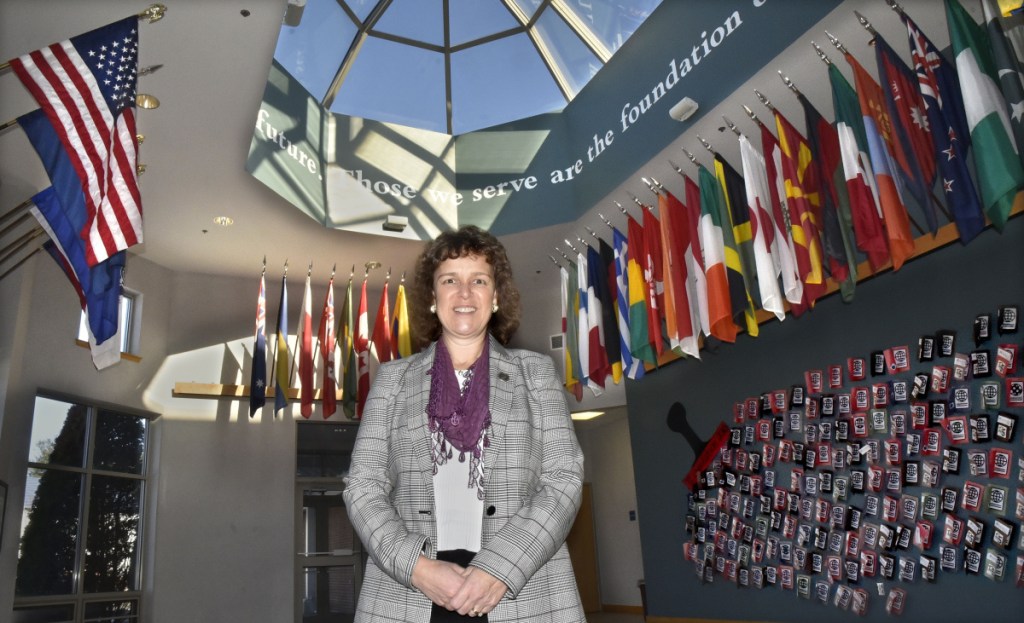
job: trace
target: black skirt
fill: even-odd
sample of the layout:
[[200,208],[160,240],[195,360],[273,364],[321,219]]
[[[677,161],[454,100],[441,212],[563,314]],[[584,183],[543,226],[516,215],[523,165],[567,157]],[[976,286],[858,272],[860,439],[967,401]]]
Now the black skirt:
[[[432,604],[431,623],[466,622],[464,621],[487,622],[489,617],[486,614],[474,617],[466,615],[461,615],[457,612],[448,610],[445,608],[436,604]],[[465,550],[459,549],[457,550],[437,551],[437,559],[443,561],[455,563],[464,568],[467,567],[476,553]]]

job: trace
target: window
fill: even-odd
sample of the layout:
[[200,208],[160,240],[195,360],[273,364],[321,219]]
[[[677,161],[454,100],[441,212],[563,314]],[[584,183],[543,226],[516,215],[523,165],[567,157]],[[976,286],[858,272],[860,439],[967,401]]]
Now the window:
[[143,511],[147,468],[148,420],[143,416],[46,396],[37,396],[34,408],[18,558],[13,623],[133,623],[139,620],[141,588]]
[[[138,328],[140,324],[136,320],[141,316],[142,294],[128,289],[124,288],[119,303],[119,325],[120,353],[137,353],[139,338]],[[83,342],[89,343],[89,333],[86,313],[83,309],[80,318],[77,339]]]

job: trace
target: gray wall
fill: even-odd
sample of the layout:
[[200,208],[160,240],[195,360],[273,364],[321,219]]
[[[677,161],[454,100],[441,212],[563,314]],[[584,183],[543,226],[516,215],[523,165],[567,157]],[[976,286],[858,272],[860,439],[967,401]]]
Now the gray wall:
[[[872,351],[903,344],[912,345],[912,361],[917,371],[916,344],[919,336],[950,328],[958,329],[958,351],[972,348],[970,326],[977,313],[993,312],[1002,304],[1024,305],[1024,281],[1019,272],[1024,256],[1024,218],[1011,220],[1002,236],[989,229],[966,247],[957,243],[904,266],[898,273],[886,273],[860,284],[852,304],[843,304],[836,295],[822,301],[807,315],[762,325],[760,338],[739,337],[735,345],[720,344],[702,351],[702,361],[678,361],[627,387],[645,572],[651,614],[657,616],[751,620],[820,621],[824,615],[842,620],[858,618],[851,613],[803,599],[777,588],[739,589],[718,576],[713,584],[700,586],[692,563],[683,560],[682,544],[690,538],[684,528],[687,492],[681,482],[695,458],[685,439],[667,428],[665,415],[672,402],[679,401],[686,407],[690,422],[702,439],[707,439],[719,422],[731,423],[733,402],[768,391],[802,383],[804,371],[846,361],[849,356],[868,356]],[[1024,594],[1008,580],[1001,584],[961,574],[941,574],[936,584],[903,584],[909,593],[905,621],[963,621],[981,617],[988,621],[1019,621],[1024,608]],[[860,584],[871,592],[870,618],[885,618],[884,601],[875,591],[875,579],[862,579]],[[1019,457],[1021,431],[1012,446]],[[1003,341],[1021,342],[1021,333]],[[1009,551],[1011,566],[1016,564],[1013,550]],[[999,484],[1015,486],[1013,480]]]

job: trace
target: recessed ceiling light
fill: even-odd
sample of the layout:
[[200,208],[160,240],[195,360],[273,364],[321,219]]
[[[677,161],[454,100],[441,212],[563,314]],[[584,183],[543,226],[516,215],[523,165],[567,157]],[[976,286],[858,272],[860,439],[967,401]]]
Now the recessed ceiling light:
[[571,414],[571,419],[575,421],[580,421],[593,419],[600,416],[605,413],[602,411],[585,411],[581,412],[576,412]]
[[231,225],[235,222],[231,217],[225,216],[218,216],[213,218],[213,222],[218,225],[226,227]]

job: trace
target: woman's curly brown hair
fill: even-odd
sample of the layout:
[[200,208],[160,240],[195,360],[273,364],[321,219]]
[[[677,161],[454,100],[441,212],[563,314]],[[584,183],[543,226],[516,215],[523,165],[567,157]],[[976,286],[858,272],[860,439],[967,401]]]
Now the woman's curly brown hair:
[[429,309],[434,300],[433,282],[435,270],[445,260],[475,255],[485,258],[493,270],[496,296],[499,307],[489,321],[488,330],[501,344],[507,345],[518,328],[520,321],[520,299],[518,290],[513,280],[512,269],[505,248],[496,237],[476,226],[468,225],[457,230],[444,232],[427,244],[417,260],[413,282],[411,286],[409,303],[413,336],[420,348],[441,337],[442,327],[436,315]]

